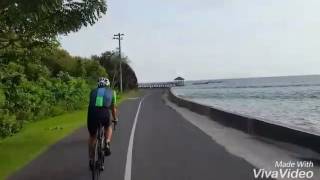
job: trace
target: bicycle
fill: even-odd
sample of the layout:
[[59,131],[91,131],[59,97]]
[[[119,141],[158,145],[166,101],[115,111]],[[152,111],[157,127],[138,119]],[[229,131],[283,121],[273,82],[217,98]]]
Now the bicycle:
[[[105,159],[104,151],[105,143],[104,128],[101,123],[102,122],[99,122],[98,127],[97,136],[97,140],[95,144],[94,157],[94,165],[92,170],[91,168],[92,174],[92,180],[99,180],[100,174],[103,170],[102,166],[104,165],[104,157]],[[114,121],[112,121],[114,131],[116,128],[116,122]]]

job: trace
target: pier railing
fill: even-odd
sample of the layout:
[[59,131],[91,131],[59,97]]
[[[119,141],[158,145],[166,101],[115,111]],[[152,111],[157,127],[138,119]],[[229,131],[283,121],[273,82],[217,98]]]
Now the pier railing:
[[168,88],[178,86],[183,86],[184,84],[183,82],[179,81],[175,81],[171,82],[161,82],[145,83],[139,83],[138,86],[140,88]]

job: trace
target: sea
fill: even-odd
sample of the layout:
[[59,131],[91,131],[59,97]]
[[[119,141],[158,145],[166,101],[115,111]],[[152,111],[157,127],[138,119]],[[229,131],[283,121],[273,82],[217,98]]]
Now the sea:
[[203,104],[231,112],[244,115],[271,122],[280,125],[313,133],[320,135],[320,75],[310,75],[306,76],[293,76],[273,77],[253,78],[231,79],[206,80],[196,81],[186,81],[184,86],[172,88],[173,93],[184,98]]

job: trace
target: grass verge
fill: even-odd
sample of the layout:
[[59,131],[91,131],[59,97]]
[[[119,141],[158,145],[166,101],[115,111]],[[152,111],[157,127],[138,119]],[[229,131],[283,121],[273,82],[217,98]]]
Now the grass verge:
[[[46,150],[53,144],[60,140],[71,133],[75,130],[86,124],[86,119],[87,111],[86,109],[46,119],[39,121],[26,124],[22,131],[15,135],[4,139],[0,140],[0,179],[4,179],[12,173],[16,171],[24,166],[33,159]],[[119,103],[123,102],[127,98],[139,96],[140,92],[136,90],[122,94]]]

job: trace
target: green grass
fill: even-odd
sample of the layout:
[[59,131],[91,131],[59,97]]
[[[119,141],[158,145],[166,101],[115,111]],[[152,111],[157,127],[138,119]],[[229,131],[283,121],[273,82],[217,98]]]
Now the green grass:
[[[81,110],[70,113],[39,121],[30,123],[25,126],[22,131],[15,135],[4,139],[0,140],[0,180],[6,178],[7,176],[21,168],[33,159],[43,152],[48,149],[49,146],[55,143],[71,133],[75,130],[86,124],[86,118],[87,110]],[[136,90],[137,91],[130,91],[121,95],[120,103],[124,100],[130,97],[135,97],[140,95],[140,92]]]

